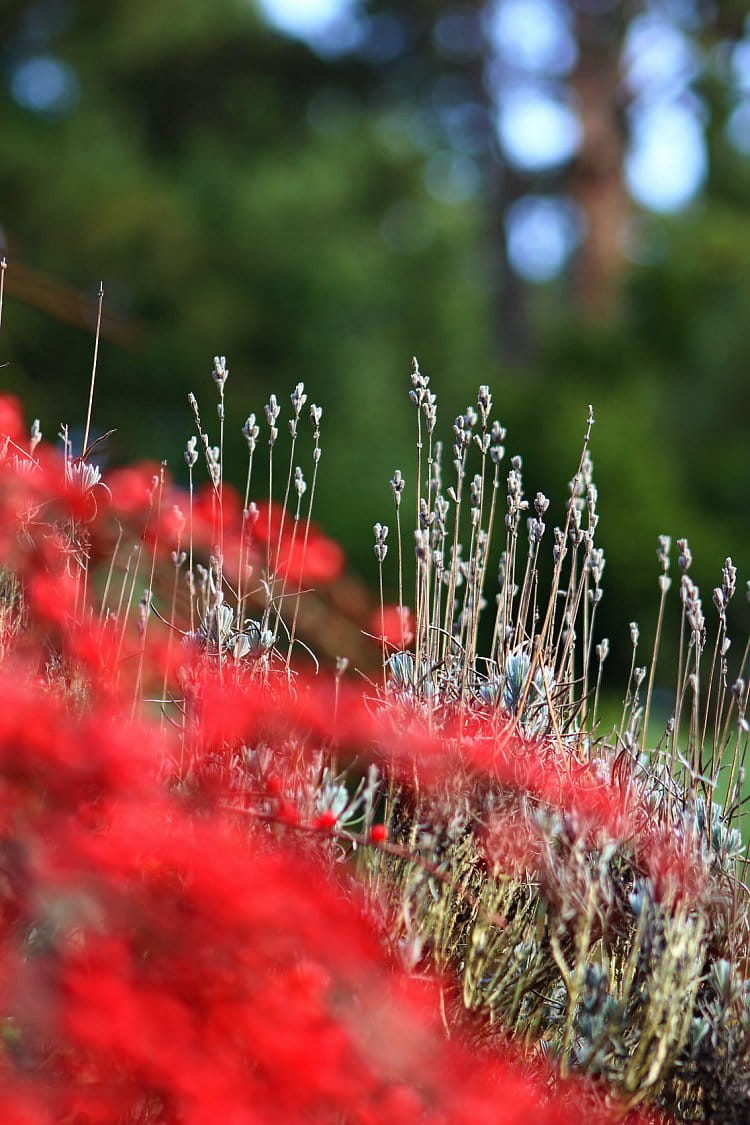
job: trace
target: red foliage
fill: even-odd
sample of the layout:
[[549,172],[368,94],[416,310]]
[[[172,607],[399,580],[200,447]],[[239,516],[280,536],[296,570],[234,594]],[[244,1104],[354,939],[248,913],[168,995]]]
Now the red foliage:
[[523,789],[598,824],[607,824],[614,828],[627,813],[627,798],[619,788],[604,783],[592,767],[581,765],[572,773],[567,755],[552,744],[544,747],[523,737],[518,730],[499,729],[483,719],[460,716],[445,721],[439,730],[398,702],[376,707],[363,690],[353,683],[339,684],[320,675],[306,683],[297,678],[292,685],[282,678],[273,687],[210,677],[203,686],[201,719],[204,751],[224,740],[243,739],[251,743],[263,737],[278,742],[292,736],[315,745],[332,738],[345,750],[360,751],[364,746],[387,761],[408,780],[417,768],[421,782],[429,786],[438,782],[454,768],[457,745],[462,767],[477,775],[487,775],[514,788]]
[[414,639],[414,628],[412,614],[408,607],[395,605],[386,605],[382,609],[378,608],[373,612],[371,623],[371,631],[380,643],[384,642],[387,646],[401,650],[406,649]]
[[[434,730],[399,701],[383,707],[353,684],[288,677],[282,670],[263,680],[246,667],[218,667],[156,623],[120,633],[90,610],[90,581],[81,558],[92,558],[113,514],[136,530],[139,542],[172,552],[190,504],[164,479],[156,504],[152,467],[124,470],[86,489],[73,487],[62,461],[41,449],[38,469],[6,464],[0,498],[3,562],[12,563],[24,588],[24,640],[0,667],[0,1121],[14,1123],[279,1123],[566,1125],[597,1120],[579,1083],[552,1084],[511,1050],[490,1052],[444,1036],[439,1016],[440,983],[414,980],[392,962],[353,875],[322,848],[338,824],[335,811],[315,808],[297,779],[325,743],[375,758],[429,786],[449,777],[457,762],[475,777],[491,776],[573,810],[594,825],[630,814],[625,796],[582,768],[574,777],[554,753],[470,716]],[[344,563],[339,547],[274,509],[262,511],[248,532],[252,549],[277,561],[291,582],[331,581]],[[212,549],[220,531],[227,551],[237,551],[242,533],[239,500],[228,488],[221,501],[207,488],[193,503],[193,539]],[[185,730],[173,730],[154,703],[152,715],[134,719],[144,678],[164,686],[179,690]],[[364,846],[392,848],[385,825],[374,825]],[[238,754],[257,789],[236,785]],[[83,546],[65,540],[64,521],[75,521]],[[16,421],[5,399],[0,402],[0,427]]]
[[466,1122],[574,1124],[577,1086],[553,1096],[509,1055],[478,1054],[444,1039],[438,1022],[436,988],[407,978],[390,966],[353,888],[342,888],[288,836],[277,842],[221,809],[196,817],[189,804],[165,793],[158,780],[161,745],[155,731],[131,726],[116,713],[95,710],[83,723],[71,719],[49,698],[40,705],[29,689],[12,709],[0,698],[0,764],[5,810],[0,829],[3,859],[1,1011],[16,1045],[4,1063],[8,1082],[18,1089],[17,1114],[3,1120],[117,1122],[150,1108],[153,1121],[323,1122],[342,1118],[354,1122]]
[[5,393],[0,395],[0,436],[7,436],[14,442],[22,441],[24,433],[23,413],[21,403],[15,395]]
[[59,624],[63,623],[72,613],[75,607],[77,590],[76,580],[69,574],[64,572],[57,575],[42,571],[32,576],[26,589],[30,607],[37,617]]
[[144,463],[133,466],[116,468],[107,475],[107,486],[109,490],[111,508],[118,516],[130,518],[143,515],[150,506],[154,482],[159,480],[160,467],[154,463]]
[[280,577],[313,585],[331,582],[341,575],[344,564],[344,555],[340,546],[325,536],[313,523],[306,532],[305,521],[296,521],[278,505],[272,504],[270,511],[270,521],[268,504],[258,505],[258,515],[253,528],[254,536],[270,556],[273,568]]

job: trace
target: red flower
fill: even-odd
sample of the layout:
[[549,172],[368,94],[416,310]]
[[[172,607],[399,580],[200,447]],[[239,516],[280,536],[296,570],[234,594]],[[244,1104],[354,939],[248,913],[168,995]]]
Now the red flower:
[[386,605],[382,609],[378,608],[373,611],[370,622],[370,630],[380,643],[401,650],[406,649],[414,639],[413,618],[410,610],[407,606]]
[[77,584],[75,579],[65,572],[56,575],[41,570],[31,578],[28,588],[29,601],[33,612],[37,617],[61,624],[69,621],[75,609],[77,593]]
[[339,545],[327,537],[312,523],[307,529],[305,520],[296,521],[278,505],[272,505],[270,513],[270,536],[269,531],[269,513],[267,504],[258,506],[259,514],[253,528],[254,538],[264,545],[271,569],[279,576],[294,582],[314,585],[332,582],[341,574],[344,564],[344,553]]
[[21,404],[17,397],[11,394],[0,394],[0,435],[9,437],[12,441],[19,442],[24,439],[24,429],[23,414]]
[[124,517],[131,517],[145,512],[150,507],[150,495],[154,487],[154,478],[159,479],[160,467],[155,463],[141,463],[139,465],[117,468],[107,474],[106,481],[111,497],[111,508],[117,514]]

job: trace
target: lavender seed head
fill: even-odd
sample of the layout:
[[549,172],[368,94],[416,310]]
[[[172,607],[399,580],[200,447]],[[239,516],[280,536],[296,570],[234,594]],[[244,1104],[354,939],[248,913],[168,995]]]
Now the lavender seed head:
[[229,372],[226,366],[226,356],[214,356],[214,366],[211,375],[221,395],[223,396],[223,392],[226,381],[229,376]]
[[480,385],[478,393],[477,400],[483,428],[486,428],[488,420],[492,407],[492,397],[488,385]]
[[722,589],[725,603],[725,607],[734,595],[736,588],[736,579],[737,571],[735,566],[733,565],[731,557],[726,557],[722,572]]
[[394,476],[390,479],[390,484],[396,506],[398,508],[400,507],[401,497],[405,487],[405,481],[400,470],[394,470]]
[[187,465],[191,468],[196,464],[198,457],[196,446],[197,446],[197,436],[193,436],[188,440],[184,454],[184,458]]
[[659,535],[658,539],[657,556],[662,568],[665,574],[669,570],[670,564],[671,536],[666,535]]
[[389,530],[387,525],[383,525],[378,522],[373,527],[375,539],[374,553],[379,564],[382,564],[385,560],[388,549],[386,542]]
[[280,413],[280,408],[275,394],[271,394],[269,401],[264,408],[267,422],[269,428],[274,429],[276,420]]
[[294,474],[294,487],[298,498],[301,499],[307,489],[307,485],[300,467],[296,467]]
[[503,444],[506,436],[506,429],[501,426],[499,422],[493,421],[490,433],[491,439],[490,455],[493,463],[498,464],[503,458],[505,454],[505,448]]
[[683,574],[689,569],[692,563],[692,555],[687,538],[681,538],[677,540],[678,556],[678,565]]
[[253,453],[256,447],[257,439],[259,435],[259,428],[256,423],[256,417],[254,413],[249,415],[242,428],[242,433],[245,438],[249,452]]
[[308,397],[304,392],[304,384],[300,382],[296,386],[290,397],[294,412],[295,418],[299,418],[302,408],[306,402]]

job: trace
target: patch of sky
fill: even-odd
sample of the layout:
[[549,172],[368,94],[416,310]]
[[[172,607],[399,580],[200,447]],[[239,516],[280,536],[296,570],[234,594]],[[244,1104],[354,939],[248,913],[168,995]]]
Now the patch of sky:
[[10,86],[11,94],[16,103],[23,108],[36,113],[54,115],[64,114],[74,105],[79,93],[79,81],[75,70],[65,62],[50,55],[37,55],[20,60],[13,68],[10,77]]
[[708,171],[708,156],[703,126],[698,113],[691,106],[676,102],[665,102],[639,108],[632,114],[630,147],[625,159],[625,176],[628,187],[635,199],[651,210],[664,213],[676,211],[690,203],[702,185]]
[[655,14],[647,14],[635,19],[630,26],[626,38],[623,53],[623,66],[626,84],[631,93],[637,97],[668,99],[679,97],[700,72],[702,65],[701,53],[696,43],[678,27]]
[[564,99],[564,92],[546,89],[534,84],[507,85],[498,98],[497,128],[501,148],[510,161],[519,168],[528,172],[541,172],[564,164],[574,156],[580,146],[582,133],[580,121],[571,107]]
[[750,37],[746,36],[733,47],[731,58],[731,70],[734,83],[739,91],[746,94],[750,92]]
[[324,57],[332,57],[352,51],[362,42],[363,29],[357,0],[258,0],[262,15],[271,26],[283,34],[302,40]]
[[506,65],[534,74],[562,77],[572,71],[577,58],[577,46],[571,24],[570,7],[560,0],[499,0],[489,6],[485,18],[485,28],[490,41]]
[[549,282],[559,275],[580,243],[584,232],[584,222],[579,210],[569,199],[554,196],[526,195],[517,200],[508,211],[505,221],[507,255],[512,268],[524,279],[534,283]]

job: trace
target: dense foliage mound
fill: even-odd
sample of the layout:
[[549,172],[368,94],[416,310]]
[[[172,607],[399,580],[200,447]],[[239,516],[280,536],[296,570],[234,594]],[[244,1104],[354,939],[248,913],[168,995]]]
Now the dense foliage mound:
[[[504,473],[504,437],[486,386],[454,426],[449,486],[428,379],[414,366],[411,395],[419,419],[414,499],[400,470],[391,480],[396,530],[375,526],[380,605],[352,610],[340,551],[310,520],[321,454],[321,411],[298,384],[291,397],[288,464],[278,468],[280,404],[267,403],[263,438],[252,414],[243,427],[250,462],[243,498],[223,480],[226,363],[216,357],[219,442],[214,446],[191,395],[196,434],[184,450],[186,488],[175,485],[164,464],[100,471],[90,437],[91,401],[80,456],[63,426],[60,450],[44,443],[38,421],[26,437],[15,399],[0,402],[0,646],[0,1051],[2,1117],[7,1122],[557,1122],[639,1120],[745,1121],[748,1114],[750,1031],[746,857],[739,828],[747,741],[745,659],[730,684],[727,611],[737,583],[731,559],[723,568],[710,669],[702,670],[707,628],[685,541],[679,544],[682,638],[673,714],[655,747],[648,722],[659,644],[646,668],[637,665],[638,629],[632,624],[633,658],[621,721],[607,734],[598,713],[607,640],[594,640],[604,558],[596,544],[597,498],[588,451],[593,414],[560,529],[554,529],[550,595],[539,593],[548,499],[538,492],[522,549],[523,482],[520,457]],[[488,618],[485,596],[503,483],[505,544]],[[364,654],[359,677],[338,645],[353,635]],[[669,586],[669,541],[660,541],[662,614]],[[391,542],[398,603],[384,604]],[[312,464],[309,484],[296,462],[302,451]],[[253,475],[263,460],[263,498]]]

